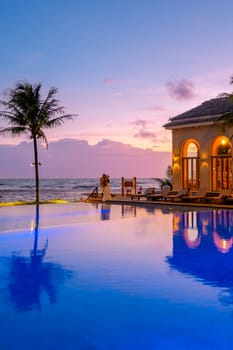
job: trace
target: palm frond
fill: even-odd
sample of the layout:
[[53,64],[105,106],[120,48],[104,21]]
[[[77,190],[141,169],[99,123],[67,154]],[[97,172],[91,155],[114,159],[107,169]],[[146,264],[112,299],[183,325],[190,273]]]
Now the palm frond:
[[18,136],[23,134],[31,132],[27,129],[28,128],[17,126],[19,127],[15,126],[11,126],[13,127],[9,127],[2,129],[0,129],[0,133],[2,134],[6,133],[10,133],[14,136]]
[[223,93],[220,93],[216,96],[219,98],[224,98],[229,97],[229,93],[221,92]]
[[54,87],[50,88],[48,94],[44,100],[41,94],[41,83],[35,84],[30,84],[25,81],[21,81],[16,84],[15,89],[8,89],[5,93],[5,100],[0,100],[0,104],[3,108],[3,111],[0,111],[0,119],[6,121],[9,126],[0,130],[0,133],[10,133],[14,136],[28,133],[33,142],[34,148],[35,169],[36,189],[36,203],[39,203],[39,182],[38,159],[37,140],[40,140],[45,143],[47,149],[48,147],[48,141],[44,132],[44,129],[60,126],[67,120],[71,120],[75,115],[68,114],[64,116],[64,108],[60,106],[60,102],[55,97],[58,90]]
[[36,138],[37,136],[37,139],[43,140],[41,141],[44,142],[47,150],[48,148],[48,141],[46,136],[44,132],[42,131],[44,130],[40,130],[37,134]]
[[225,127],[232,127],[233,125],[233,112],[228,112],[230,113],[227,113],[218,118],[217,122],[221,124],[222,127],[225,131]]
[[54,87],[51,87],[49,91],[47,96],[44,101],[41,101],[40,110],[38,114],[39,114],[39,119],[45,119],[49,116],[52,116],[58,114],[62,114],[64,111],[64,107],[60,106],[59,105],[60,101],[53,97],[55,96],[55,95],[58,91],[58,89]]
[[164,186],[170,186],[168,187],[172,188],[172,183],[171,179],[163,178],[153,178],[153,180],[155,180],[159,185],[161,190]]
[[64,124],[66,120],[73,120],[74,117],[79,115],[71,114],[66,114],[68,115],[63,115],[52,119],[47,121],[47,123],[43,126],[47,129],[48,128],[52,128],[60,126]]

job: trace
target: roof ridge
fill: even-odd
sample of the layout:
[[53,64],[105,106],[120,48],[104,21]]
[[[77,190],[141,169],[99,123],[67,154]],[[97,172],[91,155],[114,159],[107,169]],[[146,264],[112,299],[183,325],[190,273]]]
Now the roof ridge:
[[209,122],[214,121],[222,115],[229,112],[233,112],[233,102],[226,96],[222,97],[217,97],[203,102],[199,105],[189,110],[169,119],[168,123],[163,126],[166,128],[171,128],[184,125],[193,124],[193,122],[198,123],[198,121],[203,122],[204,117]]

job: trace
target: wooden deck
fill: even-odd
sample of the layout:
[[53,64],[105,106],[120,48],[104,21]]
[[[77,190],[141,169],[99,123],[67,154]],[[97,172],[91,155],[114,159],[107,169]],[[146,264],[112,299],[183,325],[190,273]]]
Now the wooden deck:
[[[182,200],[173,201],[171,200],[154,200],[152,201],[141,198],[140,200],[136,199],[131,200],[130,196],[126,197],[122,197],[122,196],[118,194],[114,194],[114,195],[111,200],[108,201],[108,203],[117,204],[141,205],[151,205],[159,207],[163,206],[176,207],[183,207],[196,208],[200,207],[205,208],[218,208],[229,209],[233,209],[233,200],[232,203],[212,203],[194,202],[196,203],[188,202],[182,202]],[[101,204],[101,198],[96,198],[92,200],[90,201],[100,202]]]

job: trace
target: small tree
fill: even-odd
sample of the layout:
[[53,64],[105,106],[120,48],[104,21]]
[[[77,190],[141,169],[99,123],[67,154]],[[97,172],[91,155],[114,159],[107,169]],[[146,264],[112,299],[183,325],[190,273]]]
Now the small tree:
[[172,167],[170,166],[168,166],[166,172],[166,176],[168,177],[164,178],[154,178],[154,179],[159,185],[161,189],[166,186],[169,186],[172,190]]
[[8,127],[1,129],[0,133],[10,133],[14,136],[17,135],[28,134],[33,141],[35,173],[36,191],[36,203],[39,203],[39,169],[37,140],[40,140],[45,143],[48,149],[48,142],[44,130],[45,129],[53,128],[62,125],[67,120],[73,119],[74,115],[69,114],[65,115],[63,106],[59,106],[59,101],[55,97],[58,91],[55,87],[50,88],[47,95],[44,99],[41,94],[41,83],[36,84],[32,84],[23,81],[16,84],[15,88],[7,90],[4,95],[5,100],[0,101],[0,103],[4,110],[0,111],[0,119],[4,120],[8,123]]

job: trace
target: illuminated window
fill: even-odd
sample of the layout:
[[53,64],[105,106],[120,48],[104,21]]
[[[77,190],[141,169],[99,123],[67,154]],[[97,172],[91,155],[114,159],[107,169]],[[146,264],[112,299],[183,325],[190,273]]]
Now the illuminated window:
[[199,148],[197,144],[192,141],[189,142],[185,144],[183,154],[184,154],[183,159],[183,187],[185,188],[189,188],[193,190],[199,188],[200,179],[199,178]]
[[192,142],[191,141],[188,145],[187,150],[187,157],[198,157],[198,149],[196,144]]
[[211,166],[212,174],[212,190],[231,189],[232,187],[232,170],[231,172],[232,164],[232,149],[231,144],[227,138],[223,137],[219,137],[214,141],[212,148]]

